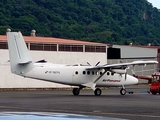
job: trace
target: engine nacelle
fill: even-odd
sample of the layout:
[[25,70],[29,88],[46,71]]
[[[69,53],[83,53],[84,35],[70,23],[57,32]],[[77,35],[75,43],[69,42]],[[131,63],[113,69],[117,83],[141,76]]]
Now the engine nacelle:
[[122,74],[126,74],[127,70],[126,72],[126,69],[113,69],[110,71],[115,73]]

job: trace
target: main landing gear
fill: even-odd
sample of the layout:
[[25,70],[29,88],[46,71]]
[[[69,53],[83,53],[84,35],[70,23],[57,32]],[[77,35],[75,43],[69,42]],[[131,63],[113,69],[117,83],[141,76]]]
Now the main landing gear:
[[80,90],[84,88],[85,87],[81,86],[78,88],[73,88],[73,92],[72,90],[73,95],[79,95],[80,91]]
[[[73,92],[72,90],[73,94],[74,95],[79,95],[80,91],[83,87],[79,87],[81,88],[73,88]],[[94,91],[95,96],[100,96],[102,92],[100,88],[96,88]]]
[[80,91],[79,88],[73,88],[73,92],[72,90],[73,94],[74,95],[79,95]]
[[95,96],[100,96],[102,92],[100,88],[96,88],[94,92]]
[[[73,92],[72,90],[73,94],[74,95],[79,95],[80,91],[83,87],[79,87],[81,88],[73,88]],[[96,88],[94,91],[95,96],[100,96],[102,92],[103,91],[99,88]],[[120,93],[121,95],[125,95],[127,92],[125,88],[121,88]]]

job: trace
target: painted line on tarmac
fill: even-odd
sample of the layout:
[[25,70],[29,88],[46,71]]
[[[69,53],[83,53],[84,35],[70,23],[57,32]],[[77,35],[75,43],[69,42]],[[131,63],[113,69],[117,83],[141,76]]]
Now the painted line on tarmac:
[[[160,118],[160,116],[153,115],[149,115],[141,114],[142,115],[132,114],[118,113],[111,113],[107,112],[109,113],[98,111],[98,110],[91,112],[77,111],[63,110],[55,110],[47,109],[43,109],[43,112],[47,112],[45,111],[50,112],[65,113],[81,114],[87,114],[100,116],[101,115],[112,115],[117,116],[117,115],[121,116],[125,116],[136,117],[134,116],[139,117],[155,118]],[[8,106],[10,107],[6,106],[0,106],[0,108],[9,109],[11,110],[8,112],[12,112],[11,108],[12,109],[16,109],[28,111],[34,110],[31,112],[36,112],[34,111],[35,109],[37,113],[38,110],[38,112],[42,112],[42,109],[32,108],[31,107],[27,108],[23,108],[16,106]],[[4,112],[3,110],[2,112]],[[18,110],[17,112],[19,112]],[[15,110],[14,111],[15,113]]]

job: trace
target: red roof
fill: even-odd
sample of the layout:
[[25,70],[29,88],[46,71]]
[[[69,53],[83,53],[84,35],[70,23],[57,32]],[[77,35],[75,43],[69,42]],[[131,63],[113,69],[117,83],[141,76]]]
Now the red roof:
[[[64,39],[59,38],[45,37],[40,37],[34,36],[36,37],[30,36],[23,36],[25,41],[27,42],[34,43],[45,43],[60,44],[73,44],[80,45],[78,44],[83,45],[95,45],[106,46],[106,44],[93,42],[88,42],[76,40]],[[5,35],[0,35],[0,42],[5,41],[7,41],[7,36]]]

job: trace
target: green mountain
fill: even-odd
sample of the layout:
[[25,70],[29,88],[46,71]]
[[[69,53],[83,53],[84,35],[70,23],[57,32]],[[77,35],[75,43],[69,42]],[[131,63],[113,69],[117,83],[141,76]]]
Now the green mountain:
[[35,28],[37,36],[46,36],[71,39],[75,39],[89,41],[99,42],[111,44],[128,44],[131,42],[137,45],[147,45],[149,42],[153,45],[160,45],[160,13],[158,9],[153,7],[152,4],[148,3],[147,0],[0,0],[0,34],[5,34],[6,29],[10,28],[14,31],[22,31],[23,35],[30,35],[30,31]]

